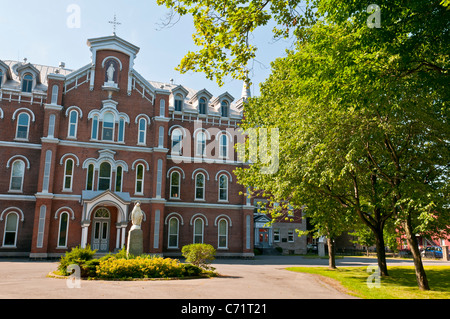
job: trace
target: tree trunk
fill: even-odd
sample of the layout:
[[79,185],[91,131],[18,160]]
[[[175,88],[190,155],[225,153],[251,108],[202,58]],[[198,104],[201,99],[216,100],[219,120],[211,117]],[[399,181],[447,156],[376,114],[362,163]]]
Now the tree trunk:
[[430,290],[429,284],[427,278],[423,265],[418,245],[417,239],[413,232],[410,213],[408,216],[406,222],[404,222],[404,226],[406,234],[408,245],[410,246],[413,257],[415,269],[416,279],[420,290]]
[[376,244],[376,249],[378,265],[380,270],[380,275],[383,276],[389,276],[387,268],[385,249],[383,234],[383,230],[377,229],[377,231],[374,231],[374,233]]
[[336,269],[335,256],[335,244],[333,238],[327,237],[327,241],[329,258],[329,268],[332,269]]

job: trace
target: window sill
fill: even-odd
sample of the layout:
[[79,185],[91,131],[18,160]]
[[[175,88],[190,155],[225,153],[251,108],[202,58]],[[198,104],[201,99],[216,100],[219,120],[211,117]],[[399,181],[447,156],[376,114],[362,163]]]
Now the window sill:
[[27,138],[14,138],[14,141],[21,142],[29,142],[29,139]]

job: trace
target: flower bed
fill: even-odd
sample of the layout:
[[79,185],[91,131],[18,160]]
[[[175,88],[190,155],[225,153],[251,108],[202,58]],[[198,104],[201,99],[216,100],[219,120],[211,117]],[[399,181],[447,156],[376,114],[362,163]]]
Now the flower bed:
[[149,278],[182,278],[202,275],[202,269],[196,265],[180,263],[177,259],[165,258],[157,256],[148,255],[136,256],[127,256],[126,251],[123,249],[116,254],[109,254],[98,259],[94,259],[95,252],[88,247],[82,248],[77,247],[68,252],[61,259],[58,268],[58,274],[65,276],[71,275],[67,268],[68,266],[75,264],[80,267],[80,276],[84,278],[97,279],[133,279],[140,278],[144,279]]

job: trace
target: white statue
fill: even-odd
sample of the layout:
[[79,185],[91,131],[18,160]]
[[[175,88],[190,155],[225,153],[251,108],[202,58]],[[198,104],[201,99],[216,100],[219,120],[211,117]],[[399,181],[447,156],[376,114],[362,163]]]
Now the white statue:
[[111,64],[110,62],[110,65],[107,70],[107,74],[108,82],[113,82],[113,80],[115,69],[112,62]]
[[132,225],[131,230],[136,229],[141,229],[141,225],[144,215],[141,209],[140,208],[140,204],[141,203],[137,202],[134,207],[132,211],[131,216]]

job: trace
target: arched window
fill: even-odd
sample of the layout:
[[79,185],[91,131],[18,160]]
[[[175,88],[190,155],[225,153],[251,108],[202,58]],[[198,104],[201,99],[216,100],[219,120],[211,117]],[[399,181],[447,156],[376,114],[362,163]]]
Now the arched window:
[[227,220],[223,218],[224,219],[220,219],[218,223],[218,248],[228,248],[228,224]]
[[10,184],[10,191],[16,191],[21,192],[23,188],[23,184],[25,169],[25,163],[21,160],[16,160],[12,165],[11,175]]
[[195,199],[198,200],[204,200],[205,179],[205,175],[202,173],[197,173],[196,177],[195,178]]
[[178,248],[179,227],[179,222],[177,218],[175,217],[171,217],[168,223],[168,248]]
[[199,103],[199,111],[198,109],[199,114],[206,114],[207,107],[207,103],[205,98],[200,98]]
[[121,117],[119,120],[119,125],[118,138],[118,142],[124,142],[125,126],[125,119]]
[[111,175],[111,165],[107,162],[103,162],[100,166],[99,174],[98,189],[98,190],[102,191],[103,190],[108,190],[110,189]]
[[139,125],[138,130],[139,128],[138,137],[138,144],[144,145],[146,142],[146,134],[147,122],[145,118],[140,118],[138,124],[139,122]]
[[162,99],[160,101],[160,117],[165,117],[165,101],[166,100]]
[[56,118],[55,114],[51,114],[49,117],[48,135],[48,137],[54,137],[55,125]]
[[172,148],[171,146],[172,153],[170,154],[175,155],[181,155],[182,143],[182,133],[179,129],[175,129],[172,133],[171,137],[172,139]]
[[114,115],[111,113],[106,113],[103,120],[102,139],[102,140],[109,141],[113,141],[114,137],[114,128],[115,124],[114,119]]
[[228,117],[229,115],[229,105],[227,101],[222,101],[221,104],[221,116],[224,117]]
[[32,91],[33,79],[32,75],[30,74],[26,74],[23,79],[22,82],[22,92],[26,92],[29,93]]
[[16,246],[17,234],[19,217],[17,213],[15,212],[10,212],[6,217],[3,240],[3,246],[6,247],[14,247]]
[[164,146],[164,128],[165,127],[161,126],[159,128],[158,146],[159,148],[163,148]]
[[94,116],[92,120],[92,124],[91,139],[96,140],[98,139],[98,124],[99,120],[98,116]]
[[224,175],[226,174],[221,174],[219,178],[219,201],[227,201],[228,199],[228,176]]
[[182,111],[183,101],[183,96],[180,94],[176,94],[175,99],[175,111]]
[[136,180],[135,193],[138,194],[143,194],[144,176],[144,165],[140,164],[138,164],[136,170]]
[[117,192],[121,192],[122,190],[123,173],[123,169],[122,166],[118,166],[116,170],[116,174],[115,191]]
[[193,243],[203,243],[204,225],[203,219],[201,218],[196,218],[194,221],[194,232]]
[[68,137],[71,138],[76,138],[77,132],[78,117],[78,113],[76,110],[72,110],[69,114],[69,118]]
[[228,158],[228,138],[226,134],[221,134],[219,138],[219,156],[222,158]]
[[88,167],[87,171],[86,186],[86,190],[93,190],[94,180],[94,164],[89,164]]
[[196,155],[203,156],[207,155],[206,154],[206,134],[203,132],[199,132],[197,133],[196,150]]
[[180,173],[176,171],[173,171],[170,176],[170,198],[179,199],[180,197]]
[[64,177],[64,181],[63,190],[66,191],[71,191],[72,189],[73,169],[73,165],[74,163],[72,159],[67,159],[65,163]]
[[58,101],[58,97],[59,89],[58,85],[53,85],[52,87],[51,104],[52,104],[56,105]]
[[28,139],[29,130],[30,116],[26,113],[20,113],[18,117],[16,133],[16,138],[19,139]]
[[57,247],[60,248],[66,248],[67,246],[68,229],[69,225],[69,213],[67,212],[63,212],[60,214],[59,223],[59,230]]

